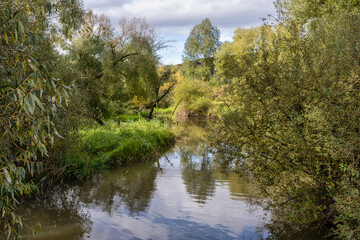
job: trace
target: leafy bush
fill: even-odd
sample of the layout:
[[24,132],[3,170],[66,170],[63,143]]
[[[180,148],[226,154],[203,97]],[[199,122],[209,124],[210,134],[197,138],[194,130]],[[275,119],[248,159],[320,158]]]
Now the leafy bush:
[[186,80],[182,82],[175,88],[174,92],[175,104],[181,101],[180,105],[179,110],[192,112],[197,113],[206,114],[209,109],[211,108],[212,104],[212,90],[206,82],[199,80]]

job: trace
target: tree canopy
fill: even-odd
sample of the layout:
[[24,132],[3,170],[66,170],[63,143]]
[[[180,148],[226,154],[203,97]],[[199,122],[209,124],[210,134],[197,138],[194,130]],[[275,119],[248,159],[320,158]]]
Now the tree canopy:
[[72,41],[69,47],[71,59],[68,60],[73,64],[75,69],[82,75],[77,82],[83,92],[83,97],[86,98],[88,115],[99,117],[107,117],[112,113],[121,112],[125,105],[135,97],[143,99],[147,102],[152,101],[160,81],[157,72],[159,61],[158,51],[167,46],[166,41],[160,38],[144,19],[135,18],[130,21],[123,19],[119,20],[120,31],[116,32],[110,23],[110,19],[103,15],[98,16],[92,12],[88,12],[85,16],[83,25],[78,34]]
[[213,59],[217,49],[220,45],[220,32],[217,27],[212,25],[211,21],[207,17],[199,24],[194,27],[191,31],[185,43],[183,54],[183,61],[184,61],[186,76],[194,78],[202,78],[209,81],[214,69]]

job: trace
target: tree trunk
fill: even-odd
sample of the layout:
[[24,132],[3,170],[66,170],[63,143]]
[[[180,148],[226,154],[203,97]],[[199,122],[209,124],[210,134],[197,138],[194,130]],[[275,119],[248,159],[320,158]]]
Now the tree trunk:
[[176,82],[170,86],[160,98],[157,98],[159,89],[160,87],[157,88],[156,97],[155,103],[154,101],[150,106],[149,104],[150,111],[148,117],[150,119],[152,119],[152,117],[155,106],[157,106],[158,103],[170,92],[171,88],[175,86],[176,84]]
[[105,125],[103,121],[101,119],[91,115],[92,114],[88,114],[87,113],[83,114],[83,115],[92,119],[99,123],[100,125],[104,126]]

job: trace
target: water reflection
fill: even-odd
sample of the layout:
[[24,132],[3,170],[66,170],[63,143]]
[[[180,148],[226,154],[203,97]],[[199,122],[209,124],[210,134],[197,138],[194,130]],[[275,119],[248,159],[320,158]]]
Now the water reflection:
[[208,122],[193,123],[189,122],[182,122],[177,127],[177,131],[183,131],[185,136],[182,141],[178,144],[178,151],[181,157],[182,175],[187,191],[195,201],[201,204],[205,204],[206,200],[210,199],[214,194],[216,186],[215,183],[216,181],[221,184],[228,184],[230,189],[231,194],[234,198],[233,199],[246,196],[249,192],[248,187],[250,179],[245,177],[241,177],[237,174],[226,174],[218,163],[217,159],[223,159],[226,152],[220,151],[211,146],[209,139],[209,132],[211,132]]
[[[71,189],[64,192],[60,191],[56,191],[43,198],[34,199],[24,204],[21,212],[24,221],[30,228],[35,227],[34,230],[43,232],[35,239],[55,239],[62,240],[73,239],[77,240],[84,239],[88,236],[91,231],[91,226],[92,224],[90,215],[85,211],[82,210],[82,203],[78,196],[77,189]],[[25,229],[24,235],[24,239],[33,239],[29,229]],[[38,227],[40,223],[42,227]]]
[[206,148],[202,151],[201,155],[196,155],[192,152],[188,152],[180,148],[179,152],[181,157],[182,177],[187,191],[193,198],[197,203],[205,204],[206,200],[210,198],[214,195],[215,189],[215,179],[212,173],[211,166],[212,160]]
[[246,176],[240,176],[236,173],[225,173],[221,171],[215,171],[214,174],[216,179],[218,183],[219,184],[228,186],[230,194],[232,199],[237,200],[247,200],[247,199],[252,193],[251,189],[253,187],[250,179]]
[[35,239],[177,239],[263,239],[268,235],[267,231],[256,231],[264,224],[263,220],[264,212],[261,210],[257,212],[250,212],[248,204],[245,200],[251,187],[249,179],[235,174],[219,172],[214,165],[214,159],[219,155],[214,155],[213,150],[207,142],[207,129],[194,124],[184,125],[180,124],[175,127],[180,131],[185,131],[183,141],[178,142],[176,146],[168,152],[155,163],[144,163],[125,168],[105,171],[95,176],[87,182],[74,185],[55,194],[51,197],[32,201],[23,211],[29,216],[27,221],[31,226],[39,222],[43,225],[42,232]]
[[334,239],[334,237],[329,234],[329,230],[325,227],[321,229],[308,227],[309,228],[300,228],[275,218],[268,223],[261,227],[258,227],[257,231],[260,236],[264,236],[263,232],[267,232],[266,237],[259,237],[259,239],[264,240],[307,240]]
[[145,163],[111,171],[107,171],[97,175],[88,183],[83,186],[80,195],[81,200],[86,204],[99,207],[103,211],[111,215],[115,213],[119,214],[123,205],[130,215],[138,215],[141,211],[146,211],[148,207],[153,194],[156,189],[156,185],[155,180],[157,175],[158,169],[153,163]]

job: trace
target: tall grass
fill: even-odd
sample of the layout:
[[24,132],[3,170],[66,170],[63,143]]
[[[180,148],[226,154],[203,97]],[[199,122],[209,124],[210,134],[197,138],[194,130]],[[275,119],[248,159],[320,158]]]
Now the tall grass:
[[173,143],[174,139],[174,135],[170,129],[158,120],[148,121],[141,119],[137,121],[124,122],[119,123],[115,121],[108,121],[105,126],[97,126],[87,127],[80,130],[81,141],[79,146],[75,146],[76,151],[69,151],[68,155],[65,159],[65,177],[82,179],[92,175],[95,171],[116,166],[126,165],[146,160],[153,159],[158,153],[160,149]]

